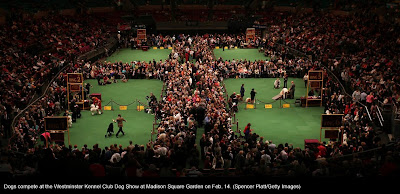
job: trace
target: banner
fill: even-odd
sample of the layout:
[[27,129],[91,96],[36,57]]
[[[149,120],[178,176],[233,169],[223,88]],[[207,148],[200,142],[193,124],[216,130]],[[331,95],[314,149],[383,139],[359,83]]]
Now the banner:
[[323,78],[323,72],[321,71],[309,71],[309,79],[310,81],[317,80],[315,81],[319,80],[322,80]]
[[312,81],[314,82],[310,82],[310,87],[313,88],[320,88],[321,86],[321,82],[319,81]]
[[45,117],[44,120],[45,126],[45,130],[52,131],[64,131],[68,129],[67,126],[67,117],[65,116],[60,116],[58,117]]
[[67,82],[70,83],[83,83],[83,75],[80,73],[68,73],[67,76]]
[[254,109],[254,104],[246,104],[246,108],[249,109]]
[[146,40],[146,29],[137,29],[137,39],[140,40]]
[[79,92],[80,90],[80,85],[71,84],[70,87],[70,91],[73,92]]
[[252,27],[258,29],[266,29],[267,28],[266,25],[262,25],[254,24],[253,25]]
[[338,128],[342,126],[342,119],[344,115],[345,114],[322,114],[321,123],[321,128]]

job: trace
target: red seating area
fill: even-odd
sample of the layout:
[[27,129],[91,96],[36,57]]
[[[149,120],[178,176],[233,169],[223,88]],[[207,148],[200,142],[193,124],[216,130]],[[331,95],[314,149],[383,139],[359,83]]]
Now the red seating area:
[[[178,6],[175,12],[177,22],[178,21],[193,21],[206,22],[208,19],[209,9],[205,6],[200,5],[196,6]],[[244,14],[245,12],[244,8],[240,6],[226,6],[228,5],[220,6],[213,7],[213,14],[212,21],[226,21],[234,15],[237,14]],[[161,6],[152,6],[152,9],[146,8],[141,8],[135,13],[137,16],[144,15],[152,15],[156,22],[165,22],[172,21],[171,12],[168,7],[163,9],[162,10]]]

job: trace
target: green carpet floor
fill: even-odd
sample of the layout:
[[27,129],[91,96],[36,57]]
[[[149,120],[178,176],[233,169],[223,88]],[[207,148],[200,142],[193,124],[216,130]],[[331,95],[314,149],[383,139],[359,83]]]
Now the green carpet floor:
[[[147,104],[146,98],[152,91],[159,100],[162,87],[162,82],[158,80],[143,80],[131,79],[126,83],[120,82],[104,86],[98,86],[96,80],[87,80],[84,82],[90,82],[93,86],[90,92],[93,93],[102,93],[102,106],[108,104],[113,106],[114,111],[108,111],[104,110],[103,114],[92,116],[89,110],[82,111],[82,118],[78,119],[76,123],[73,123],[72,128],[70,128],[70,136],[71,144],[80,147],[85,143],[90,147],[97,143],[102,147],[116,143],[117,144],[121,144],[126,147],[131,139],[135,144],[144,145],[151,139],[151,131],[153,128],[154,115],[144,113],[144,111],[136,111],[136,103],[133,103],[136,99]],[[112,120],[117,118],[118,114],[120,114],[124,117],[126,121],[123,128],[125,135],[120,134],[118,139],[114,136],[107,138],[104,137],[108,127]],[[127,110],[119,110],[119,105],[129,105]],[[117,124],[114,122],[114,132],[116,133],[118,130]],[[116,103],[109,103],[111,99]],[[67,141],[67,136],[65,136],[66,143]]]
[[[97,80],[84,80],[94,85],[90,92],[93,93],[102,93],[102,106],[103,106],[109,103],[111,99],[117,103],[112,103],[114,111],[108,111],[104,110],[102,115],[96,115],[92,116],[90,111],[86,110],[81,112],[83,116],[74,123],[70,129],[70,140],[72,145],[78,145],[79,148],[85,143],[90,147],[97,143],[103,148],[112,144],[121,144],[126,147],[131,139],[135,144],[144,145],[150,140],[151,136],[152,124],[154,120],[154,115],[144,113],[144,111],[136,111],[136,103],[132,103],[137,100],[147,103],[146,96],[149,96],[151,91],[159,100],[162,87],[162,82],[158,80],[143,80],[131,79],[126,83],[120,82],[103,86],[97,85]],[[126,134],[117,138],[113,136],[109,138],[104,137],[108,127],[112,120],[117,118],[118,114],[121,114],[126,120],[123,129]],[[119,110],[119,105],[117,104],[124,105],[132,104],[127,107],[127,110]],[[117,124],[114,122],[114,132],[116,133],[118,130]],[[66,143],[67,141],[67,136],[65,136]]]
[[[245,84],[245,98],[250,97],[250,92],[253,87],[257,92],[256,99],[260,100],[256,105],[256,109],[245,109],[245,102],[239,103],[239,112],[235,115],[239,122],[239,129],[243,130],[247,123],[251,123],[255,133],[259,134],[260,136],[264,137],[264,140],[272,140],[275,144],[286,143],[293,144],[294,147],[304,148],[304,139],[319,139],[320,133],[321,115],[323,111],[323,107],[307,107],[309,108],[297,107],[294,104],[294,99],[286,99],[287,103],[290,103],[290,108],[280,108],[280,102],[271,99],[281,91],[281,89],[273,89],[273,85],[275,78],[246,78],[244,79],[228,79],[224,81],[229,95],[235,92],[239,95],[241,84]],[[288,84],[290,88],[290,81],[295,81],[296,87],[295,98],[299,98],[305,95],[306,91],[302,79],[296,78],[289,78]],[[265,109],[264,104],[266,103],[271,103],[273,108],[269,109]],[[232,129],[236,130],[236,126]],[[285,103],[283,100],[281,104]],[[327,140],[329,139],[323,139],[323,141]]]
[[[103,115],[91,115],[90,111],[82,111],[82,118],[78,119],[70,129],[70,144],[80,147],[86,144],[90,147],[97,143],[101,147],[109,146],[112,144],[122,144],[125,148],[131,139],[135,144],[144,145],[151,140],[151,131],[153,127],[154,115],[144,113],[144,111],[136,111],[136,103],[130,104],[138,100],[147,104],[146,98],[152,91],[159,100],[163,84],[160,80],[143,80],[131,79],[126,83],[120,82],[104,86],[98,86],[96,80],[85,80],[85,82],[90,82],[93,87],[89,93],[102,93],[102,106],[106,105],[111,99],[117,103],[109,104],[113,106],[114,111],[103,111]],[[141,61],[163,60],[167,58],[171,50],[167,49],[159,50],[150,49],[147,51],[126,49],[116,50],[114,54],[103,61],[115,62],[120,61],[124,62]],[[106,133],[108,125],[120,114],[128,121],[124,125],[123,129],[126,134],[117,138],[113,136],[110,138],[103,137]],[[119,105],[127,105],[132,104],[125,110],[119,110]],[[114,125],[115,134],[118,130],[116,122]],[[65,142],[68,142],[67,136],[65,136]]]
[[153,50],[155,49],[150,49],[147,51],[138,50],[124,49],[119,49],[111,56],[104,60],[110,62],[117,62],[121,61],[125,63],[125,62],[138,61],[147,61],[145,62],[151,61],[154,59],[157,61],[167,59],[169,54],[171,53],[171,49],[167,49],[159,50],[161,49]]
[[225,49],[225,51],[223,51],[223,49],[219,48],[221,49],[214,49],[214,54],[216,59],[218,59],[221,57],[225,60],[231,60],[233,59],[238,60],[242,59],[243,60],[245,59],[253,61],[256,60],[264,60],[268,59],[269,60],[270,58],[263,55],[265,54],[258,52],[258,49]]

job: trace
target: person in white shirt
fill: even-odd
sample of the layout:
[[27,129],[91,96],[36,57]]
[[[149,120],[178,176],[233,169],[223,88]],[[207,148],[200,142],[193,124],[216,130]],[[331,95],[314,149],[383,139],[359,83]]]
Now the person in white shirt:
[[352,95],[353,101],[360,101],[361,97],[361,94],[359,90],[358,89],[354,91]]
[[280,156],[283,161],[286,161],[288,158],[288,154],[287,153],[288,149],[286,148],[280,152]]
[[165,156],[167,154],[168,150],[167,148],[162,146],[158,146],[155,150],[155,154],[156,153],[161,156]]
[[271,151],[269,152],[273,152],[276,147],[276,144],[273,143],[271,139],[270,141],[268,141],[267,145],[268,143],[268,149]]
[[280,82],[279,78],[277,78],[274,83],[274,88],[276,89],[280,88]]
[[280,93],[281,96],[282,94],[282,98],[285,99],[286,99],[287,93],[288,93],[288,89],[287,88],[283,88]]
[[271,158],[270,155],[266,154],[264,150],[262,150],[261,152],[262,156],[261,154],[261,159],[265,159],[263,160],[268,164],[272,163],[271,162]]
[[303,79],[305,86],[306,88],[307,86],[308,78],[308,74],[305,74],[303,78]]
[[177,111],[176,111],[174,116],[174,120],[177,122],[181,122],[181,114]]
[[360,95],[360,98],[361,102],[365,104],[366,103],[366,99],[368,95],[364,90]]

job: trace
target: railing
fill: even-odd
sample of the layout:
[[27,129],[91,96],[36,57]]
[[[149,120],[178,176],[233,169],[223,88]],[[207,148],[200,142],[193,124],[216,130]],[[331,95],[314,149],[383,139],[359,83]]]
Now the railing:
[[391,107],[392,115],[391,120],[391,124],[392,128],[390,129],[392,132],[393,138],[398,138],[400,136],[399,133],[400,132],[397,132],[396,128],[398,125],[398,121],[400,121],[400,113],[396,104],[395,100],[396,99],[392,100]]
[[[364,107],[366,110],[369,117],[370,121],[372,121],[372,119],[369,112],[368,107],[364,105]],[[383,126],[383,125],[380,119],[379,120],[379,116],[378,119],[380,122],[381,126]],[[362,104],[361,102],[360,104]]]
[[307,54],[303,52],[292,48],[287,46],[280,43],[274,42],[274,44],[278,45],[287,49],[292,53],[298,56],[301,55],[299,56],[310,58],[308,59],[312,60],[312,56],[311,55],[307,55]]
[[[226,101],[225,104],[228,110],[229,114],[231,117],[231,128],[232,130],[233,126],[236,126],[236,130],[235,132],[240,134],[239,123],[238,119],[236,119],[236,114],[230,106],[229,108],[229,103],[228,101],[229,97],[227,93],[226,87],[224,82],[222,80],[222,84],[224,89],[224,94],[225,94],[224,96]],[[233,116],[233,121],[232,119]]]
[[16,135],[14,129],[16,122],[25,112],[27,110],[33,105],[39,101],[41,99],[47,95],[48,95],[49,89],[51,85],[60,75],[64,70],[71,66],[70,64],[65,66],[53,77],[53,78],[49,83],[46,88],[42,95],[32,102],[16,115],[13,120],[11,125],[11,129],[10,130],[12,135],[9,140],[9,144],[10,146],[11,142],[15,136]]
[[[328,73],[335,79],[337,83],[339,83],[340,86],[344,94],[351,98],[353,97],[349,94],[347,92],[345,88],[335,74],[328,69],[330,68],[328,68],[324,65],[323,65]],[[363,106],[367,112],[369,120],[372,121],[372,118],[370,114],[367,106],[362,103],[358,101],[355,102],[362,106]],[[378,118],[380,122],[381,126],[383,126],[382,122],[380,121],[379,116]]]
[[[339,83],[341,89],[346,96],[351,97],[353,97],[349,94],[348,94],[345,88],[341,82],[334,73],[330,71],[330,70],[327,66],[322,63],[321,64],[324,68],[326,72],[328,72],[329,75],[334,78],[335,82]],[[312,57],[303,52],[297,50],[284,45],[279,43],[274,43],[281,46],[289,50],[293,53],[297,55],[299,54],[305,57],[307,56],[308,58],[312,59]],[[368,116],[371,122],[372,120],[372,119],[368,110],[367,106],[358,101],[355,102],[357,103],[364,107],[367,111]],[[381,121],[381,126],[383,126],[382,122]]]
[[229,97],[227,93],[226,86],[224,82],[225,81],[222,81],[222,85],[224,90],[223,93],[224,91],[225,103],[226,108],[227,107],[229,108],[227,108],[230,113],[231,113],[231,108],[229,106],[229,101],[228,103]]
[[378,112],[378,118],[381,124],[381,126],[383,126],[382,122],[384,122],[384,120],[380,110],[380,109],[379,105],[377,108]]
[[[351,98],[351,95],[347,93],[346,89],[345,88],[342,83],[333,72],[330,71],[328,67],[321,63],[321,64],[325,69],[333,78],[337,83],[339,83],[341,89],[345,95]],[[383,148],[381,147],[380,147],[372,149],[356,153],[358,156],[362,156],[367,157],[375,154]],[[306,53],[296,50],[286,46],[279,43],[274,43],[288,49],[293,52],[294,50],[296,54],[300,54],[307,57]],[[340,159],[344,159],[349,158],[354,156],[354,154],[348,154],[350,155],[346,155],[338,157],[332,158],[328,158],[328,160]],[[383,126],[382,120],[383,121],[384,121],[380,110],[378,105],[378,108],[377,106],[378,112],[377,116],[381,126]],[[367,112],[370,121],[372,121],[372,119],[367,106],[362,103],[358,101],[357,102],[357,103],[365,108]],[[393,110],[397,113],[397,106],[392,101],[392,106],[394,106]],[[396,144],[392,143],[391,143],[386,146],[387,147],[392,147]]]
[[[229,105],[229,96],[227,92],[226,87],[224,80],[225,79],[222,79],[221,83],[222,83],[224,96],[225,100],[225,106],[227,110],[228,111],[230,116],[233,117],[233,121],[231,117],[231,130],[233,126],[236,125],[236,130],[235,132],[240,134],[239,123],[238,119],[236,119],[236,114],[233,110]],[[212,54],[213,59],[215,59],[215,56],[213,51]],[[239,106],[238,103],[237,106]],[[225,77],[221,77],[223,78]]]
[[[60,60],[61,62],[61,59],[55,56],[51,55],[52,59],[53,58],[52,62],[53,60],[53,63],[58,63]],[[28,104],[28,105],[32,103],[33,101],[37,99],[37,97],[38,97],[36,93],[34,93],[31,99]],[[46,87],[52,83],[53,82],[46,82],[41,86],[43,90],[43,88],[44,88],[48,88]],[[59,67],[59,63],[58,65],[57,67]]]
[[[374,148],[360,152],[353,153],[336,157],[328,158],[328,161],[335,160],[344,160],[353,158],[356,154],[357,157],[362,159],[363,158],[372,157],[378,155],[379,153],[383,148],[381,145],[380,147]],[[389,149],[393,148],[398,144],[393,142],[392,142],[387,145],[384,146],[386,150]]]
[[[154,121],[152,125],[152,130],[150,136],[151,136],[150,139],[152,145],[153,143],[153,135],[158,135],[158,132],[156,130],[156,126],[160,125],[161,124],[157,122],[158,120],[157,113],[154,113]],[[158,103],[162,101],[163,99],[163,97],[166,91],[165,90],[165,83],[163,80],[163,85],[162,90],[160,95],[160,99]]]
[[99,58],[101,58],[104,54],[108,54],[107,53],[105,49],[107,49],[109,53],[111,53],[116,49],[117,41],[115,38],[112,37],[108,39],[106,45],[103,46],[92,50],[88,52],[77,57],[77,61],[85,60],[86,61],[95,61]]
[[[9,145],[14,138],[16,134],[15,135],[14,127],[16,126],[16,122],[24,113],[24,112],[30,108],[41,99],[47,95],[48,95],[49,91],[49,89],[52,84],[60,75],[63,72],[69,67],[72,65],[66,62],[63,64],[68,64],[58,71],[56,74],[47,85],[45,90],[42,94],[42,95],[37,98],[32,102],[30,103],[14,117],[12,122],[10,131],[12,135],[11,136],[9,140]],[[85,59],[92,59],[100,56],[105,53],[104,48],[108,48],[111,49],[116,46],[116,42],[114,38],[110,38],[108,41],[108,44],[103,47],[96,49],[92,52],[89,52],[81,55],[76,58],[77,62],[78,61]],[[100,53],[99,50],[103,50]]]

